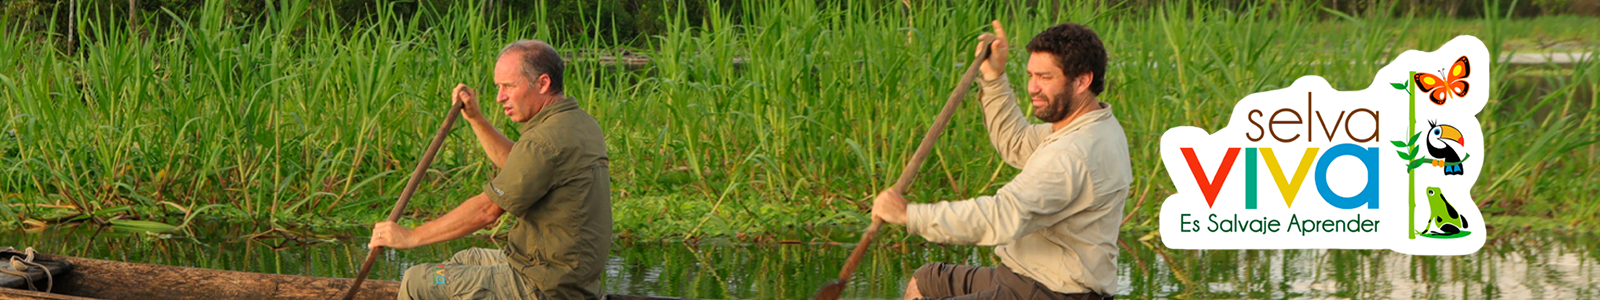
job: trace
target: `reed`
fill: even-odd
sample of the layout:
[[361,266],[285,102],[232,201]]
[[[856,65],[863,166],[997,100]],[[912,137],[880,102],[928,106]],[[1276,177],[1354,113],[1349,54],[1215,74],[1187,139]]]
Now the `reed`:
[[[1136,179],[1128,200],[1129,229],[1152,230],[1159,202],[1174,191],[1157,155],[1158,136],[1169,127],[1188,125],[1218,130],[1236,101],[1250,93],[1284,87],[1303,74],[1323,76],[1339,89],[1363,88],[1382,62],[1407,49],[1431,50],[1458,34],[1473,34],[1490,43],[1494,55],[1533,51],[1555,40],[1559,51],[1596,52],[1597,37],[1571,28],[1594,28],[1600,19],[1556,16],[1513,20],[1500,13],[1481,18],[1355,16],[1291,3],[1230,9],[1195,0],[1137,9],[1101,3],[1042,1],[1034,6],[929,2],[905,7],[870,1],[741,1],[737,12],[724,12],[716,2],[693,16],[679,0],[665,21],[668,30],[633,48],[639,38],[556,31],[549,10],[488,14],[471,4],[423,10],[404,18],[380,10],[371,20],[344,22],[304,0],[272,1],[264,18],[233,19],[217,1],[188,16],[161,16],[176,27],[145,35],[102,21],[117,16],[81,15],[77,49],[62,48],[64,29],[4,27],[9,43],[0,43],[0,87],[5,113],[0,134],[0,223],[27,226],[86,219],[101,222],[148,220],[179,224],[195,214],[178,208],[217,206],[207,216],[274,223],[374,223],[403,186],[406,167],[416,161],[448,104],[447,91],[461,81],[492,95],[491,70],[499,47],[517,38],[543,38],[574,59],[568,70],[568,93],[598,119],[608,136],[617,227],[622,236],[649,239],[716,236],[759,237],[829,225],[864,225],[871,194],[886,187],[959,75],[988,19],[1001,19],[1014,35],[1010,79],[1021,88],[1027,38],[1049,26],[1066,21],[1085,23],[1100,33],[1112,57],[1104,101],[1112,103],[1130,138]],[[1480,116],[1492,147],[1474,196],[1488,213],[1552,218],[1582,229],[1600,221],[1597,185],[1597,65],[1593,59],[1572,65],[1521,66],[1493,63],[1494,99]],[[1016,173],[990,149],[977,104],[968,102],[956,115],[909,196],[917,201],[953,200],[991,193]],[[411,207],[421,217],[443,214],[495,173],[469,131],[453,132]],[[597,63],[590,58],[625,51],[651,56],[643,69]],[[582,26],[596,32],[605,25],[599,6]],[[489,118],[514,137],[515,124],[492,112]]]

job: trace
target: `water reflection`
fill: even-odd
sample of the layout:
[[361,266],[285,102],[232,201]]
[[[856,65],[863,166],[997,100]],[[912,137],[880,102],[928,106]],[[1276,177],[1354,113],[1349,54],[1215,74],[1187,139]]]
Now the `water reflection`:
[[1170,298],[1193,299],[1239,298],[1305,299],[1345,298],[1352,299],[1582,299],[1597,297],[1597,276],[1600,271],[1593,262],[1600,254],[1591,235],[1545,233],[1538,235],[1514,235],[1490,239],[1482,250],[1474,255],[1448,257],[1412,256],[1385,250],[1219,250],[1206,251],[1167,249],[1148,243],[1127,247],[1118,265],[1123,278],[1121,292],[1129,298]]
[[[1453,257],[1411,256],[1384,250],[1176,250],[1163,248],[1157,241],[1137,241],[1138,236],[1123,236],[1123,255],[1119,257],[1119,299],[1206,299],[1229,298],[1311,299],[1340,298],[1375,299],[1575,299],[1600,297],[1600,269],[1594,264],[1600,253],[1592,234],[1511,234],[1493,237],[1478,254]],[[836,277],[851,249],[849,245],[810,244],[758,246],[725,242],[677,243],[623,243],[616,246],[606,269],[606,285],[609,293],[705,298],[762,299],[808,299],[817,288]],[[83,227],[26,232],[0,230],[0,245],[32,246],[49,253],[136,262],[258,272],[349,278],[365,255],[364,238],[343,238],[339,235],[267,234],[273,238],[249,239],[223,232],[238,229],[222,226],[193,238],[174,239]],[[890,239],[866,257],[845,297],[859,299],[897,299],[910,271],[925,263],[935,261],[988,265],[997,263],[985,247],[926,245]],[[396,281],[407,266],[444,260],[457,250],[472,247],[498,248],[493,239],[471,238],[405,251],[387,251],[371,277]]]

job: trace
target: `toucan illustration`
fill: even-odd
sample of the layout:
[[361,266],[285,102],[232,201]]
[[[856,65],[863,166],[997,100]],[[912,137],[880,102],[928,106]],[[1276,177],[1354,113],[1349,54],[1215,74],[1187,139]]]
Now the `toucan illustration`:
[[1445,175],[1460,175],[1464,173],[1462,164],[1444,166],[1450,163],[1460,163],[1466,154],[1465,141],[1459,130],[1450,125],[1442,125],[1430,120],[1430,129],[1426,143],[1429,155],[1437,160],[1432,163],[1436,166],[1442,166]]
[[1423,227],[1424,230],[1428,230],[1437,226],[1438,231],[1429,233],[1437,235],[1448,236],[1455,235],[1468,227],[1468,222],[1444,197],[1442,191],[1437,187],[1428,187],[1426,190],[1429,203],[1430,215],[1428,219],[1429,224]]

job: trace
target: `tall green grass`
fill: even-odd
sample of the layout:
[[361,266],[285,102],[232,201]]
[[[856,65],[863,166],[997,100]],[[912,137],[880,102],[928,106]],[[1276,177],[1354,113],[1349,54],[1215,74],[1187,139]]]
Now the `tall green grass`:
[[[909,7],[864,5],[850,1],[744,1],[738,13],[719,12],[714,4],[703,17],[680,9],[665,21],[670,29],[634,51],[652,58],[643,69],[595,63],[593,56],[619,54],[634,38],[554,31],[547,10],[486,16],[470,5],[401,17],[382,13],[366,22],[344,23],[302,1],[281,0],[261,19],[230,19],[216,2],[192,16],[167,15],[180,27],[152,36],[133,35],[125,28],[101,28],[88,21],[115,16],[85,16],[77,50],[59,48],[62,30],[3,30],[15,43],[0,43],[0,96],[5,98],[0,164],[1,222],[37,224],[86,219],[101,222],[142,219],[179,223],[199,206],[222,205],[208,214],[276,224],[368,223],[377,220],[395,197],[447,106],[447,91],[461,81],[492,95],[491,72],[499,46],[520,38],[543,38],[574,58],[568,69],[568,94],[598,119],[608,136],[617,227],[623,236],[644,238],[766,235],[827,225],[862,225],[873,193],[888,186],[971,57],[974,40],[992,18],[1002,20],[1014,37],[1010,79],[1024,85],[1025,44],[1035,33],[1060,22],[1083,22],[1099,32],[1111,56],[1105,102],[1111,102],[1130,137],[1136,179],[1129,198],[1129,229],[1153,229],[1158,203],[1173,191],[1156,151],[1160,133],[1170,127],[1188,125],[1219,129],[1235,102],[1250,93],[1283,87],[1302,75],[1321,75],[1339,89],[1362,89],[1382,63],[1407,49],[1432,50],[1459,33],[1480,36],[1496,54],[1536,50],[1530,37],[1574,38],[1595,52],[1596,36],[1564,28],[1600,25],[1600,20],[1567,17],[1459,19],[1360,17],[1290,3],[1234,10],[1186,1],[1138,11],[1097,3],[1041,1],[1038,5],[921,3]],[[1582,228],[1596,225],[1600,205],[1586,196],[1597,193],[1597,64],[1592,60],[1570,66],[1511,67],[1496,62],[1492,101],[1480,116],[1492,147],[1474,197],[1490,213],[1548,217]],[[967,102],[958,113],[909,194],[918,201],[952,200],[991,193],[1016,173],[991,150],[975,103]],[[454,130],[411,209],[422,219],[447,211],[495,173],[468,130]],[[515,125],[497,114],[486,114],[514,138]],[[600,7],[586,27],[600,29]]]

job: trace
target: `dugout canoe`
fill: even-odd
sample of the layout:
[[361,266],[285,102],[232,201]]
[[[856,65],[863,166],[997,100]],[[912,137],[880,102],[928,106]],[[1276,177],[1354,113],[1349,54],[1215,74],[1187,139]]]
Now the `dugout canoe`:
[[[29,290],[26,281],[17,276],[0,274],[0,300],[23,299],[29,300],[48,299],[159,299],[163,300],[274,299],[338,299],[353,280],[349,279],[243,272],[123,262],[66,256],[37,254],[34,261],[45,264],[52,271],[51,293]],[[355,299],[374,300],[395,299],[399,283],[394,281],[367,280]],[[618,295],[606,295],[609,300],[673,300],[678,298]],[[34,267],[31,276],[37,289],[42,290],[46,287],[43,272]],[[0,265],[20,253],[0,252]]]

